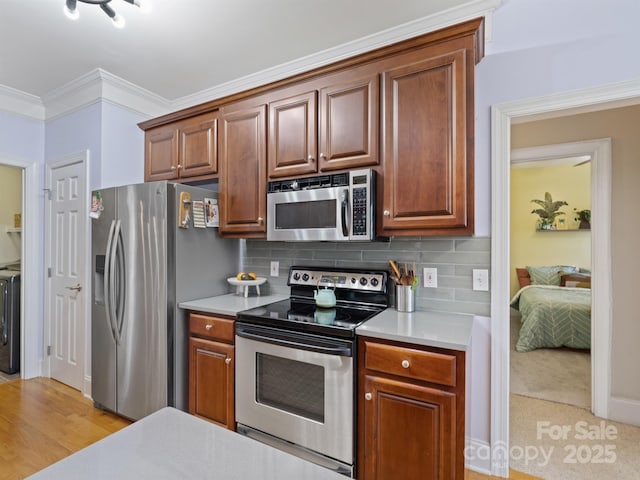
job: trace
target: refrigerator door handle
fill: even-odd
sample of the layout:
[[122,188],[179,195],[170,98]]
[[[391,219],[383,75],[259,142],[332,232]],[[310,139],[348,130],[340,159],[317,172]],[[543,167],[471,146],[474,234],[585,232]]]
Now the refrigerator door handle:
[[112,220],[107,242],[104,278],[104,299],[106,318],[111,331],[113,340],[116,341],[116,337],[114,329],[114,322],[112,318],[112,305],[111,298],[113,289],[112,284],[113,273],[112,257],[115,246],[113,243],[115,227],[116,227],[116,220]]
[[121,229],[121,224],[118,220],[115,236],[117,238],[114,257],[117,259],[117,303],[115,306],[115,310],[114,325],[116,337],[116,342],[118,345],[121,343],[122,331],[124,320],[124,308],[126,297],[126,268],[124,253],[124,248]]

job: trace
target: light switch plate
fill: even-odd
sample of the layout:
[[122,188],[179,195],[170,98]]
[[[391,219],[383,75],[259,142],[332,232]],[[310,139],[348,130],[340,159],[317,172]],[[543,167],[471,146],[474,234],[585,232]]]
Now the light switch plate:
[[424,281],[423,283],[425,288],[437,288],[437,268],[424,268]]
[[275,277],[279,276],[279,261],[271,261],[270,264],[270,276]]
[[489,291],[489,278],[487,269],[473,269],[473,290],[478,291]]

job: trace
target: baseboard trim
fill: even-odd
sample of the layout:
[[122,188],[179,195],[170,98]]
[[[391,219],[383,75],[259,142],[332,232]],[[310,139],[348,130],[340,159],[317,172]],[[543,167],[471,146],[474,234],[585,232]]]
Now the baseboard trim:
[[634,399],[612,396],[609,402],[609,420],[611,420],[633,425],[640,426],[640,401]]
[[491,449],[489,443],[469,437],[466,437],[465,442],[465,467],[470,470],[489,476],[491,475]]
[[91,399],[92,388],[91,377],[90,375],[85,375],[83,379],[83,383],[82,392],[84,396]]

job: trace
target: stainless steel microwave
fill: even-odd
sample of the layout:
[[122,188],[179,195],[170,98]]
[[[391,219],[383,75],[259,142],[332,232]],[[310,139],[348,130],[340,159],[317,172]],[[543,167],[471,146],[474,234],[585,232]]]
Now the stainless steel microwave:
[[370,169],[362,169],[348,172],[269,182],[267,194],[267,240],[284,241],[369,241],[374,239],[374,226],[375,172]]

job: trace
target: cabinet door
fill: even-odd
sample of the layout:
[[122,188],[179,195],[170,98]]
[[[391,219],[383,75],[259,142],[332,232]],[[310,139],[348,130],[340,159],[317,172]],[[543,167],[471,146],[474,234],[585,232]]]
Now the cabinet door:
[[189,177],[211,175],[217,173],[217,112],[202,115],[184,121],[180,127],[180,152],[179,161],[180,177]]
[[272,178],[314,173],[317,171],[316,154],[316,133],[317,129],[316,112],[316,91],[269,103],[269,130],[268,134],[269,144],[268,157],[269,167],[268,176]]
[[320,104],[319,152],[320,170],[324,171],[374,165],[378,164],[379,96],[379,78],[376,73],[368,77],[354,81],[347,81],[321,89],[320,94]]
[[364,449],[364,454],[359,457],[365,461],[359,467],[358,479],[363,480],[445,480],[462,479],[464,474],[463,466],[456,472],[456,399],[455,394],[410,383],[406,383],[382,377],[364,375],[364,390],[360,392],[360,412],[364,416],[359,437],[360,447]]
[[264,237],[266,233],[266,147],[265,143],[266,125],[266,105],[253,107],[226,113],[222,112],[221,118],[220,157],[219,173],[220,233],[227,236]]
[[189,341],[189,413],[205,418],[235,431],[234,404],[234,347],[227,344],[191,337]]
[[145,132],[145,181],[170,180],[178,178],[178,137],[175,125],[171,124],[152,129]]
[[456,51],[389,70],[383,74],[383,115],[384,175],[382,217],[383,234],[393,235],[396,230],[413,230],[413,234],[426,233],[472,233],[473,197],[473,146],[472,129],[468,131],[468,108],[473,109],[472,94],[467,93],[470,82],[473,89],[473,76],[467,77],[467,56],[464,48]]

